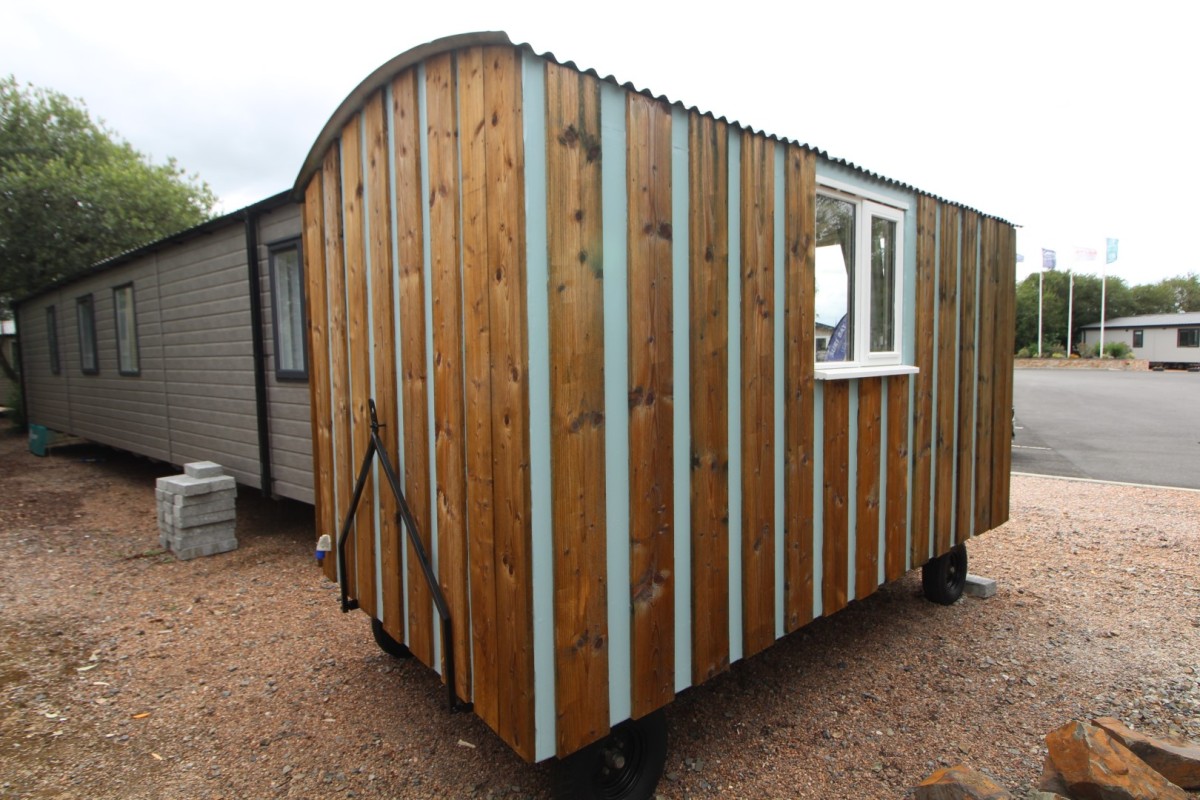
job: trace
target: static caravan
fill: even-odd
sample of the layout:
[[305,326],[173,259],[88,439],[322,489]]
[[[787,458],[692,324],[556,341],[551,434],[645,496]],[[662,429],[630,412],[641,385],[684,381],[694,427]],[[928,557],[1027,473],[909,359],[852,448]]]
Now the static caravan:
[[563,796],[650,797],[666,752],[661,709],[683,689],[703,682],[800,628],[923,565],[927,594],[945,603],[959,596],[966,571],[965,541],[1007,520],[1015,254],[1013,226],[797,144],[586,72],[491,32],[449,37],[408,51],[373,72],[334,112],[299,173],[310,322],[316,518],[327,574],[340,580],[344,607],[364,610],[381,645],[440,671],[455,705],[469,707],[527,761],[560,758]]
[[[1200,369],[1200,311],[1186,313],[1161,314],[1116,318],[1106,321],[1103,330],[1104,343],[1121,341],[1130,347],[1135,358],[1147,360],[1153,369]],[[1101,324],[1097,322],[1082,327],[1082,343],[1089,348],[1101,343]]]
[[241,483],[274,495],[312,503],[311,442],[299,206],[282,193],[264,201],[100,263],[80,275],[21,300],[17,307],[25,393],[30,423],[178,465],[195,460],[215,460]]

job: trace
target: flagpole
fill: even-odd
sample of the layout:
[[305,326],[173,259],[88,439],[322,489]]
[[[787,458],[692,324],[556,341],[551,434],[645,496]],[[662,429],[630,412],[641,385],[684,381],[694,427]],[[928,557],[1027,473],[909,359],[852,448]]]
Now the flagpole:
[[1038,315],[1038,359],[1042,358],[1043,322],[1043,288],[1044,270],[1039,272],[1039,292]]
[[1069,293],[1068,316],[1067,345],[1067,356],[1069,359],[1073,351],[1073,272],[1069,272]]
[[1104,358],[1104,352],[1106,310],[1106,265],[1102,272],[1102,288],[1101,309],[1100,332],[1099,347],[1100,345],[1099,357]]

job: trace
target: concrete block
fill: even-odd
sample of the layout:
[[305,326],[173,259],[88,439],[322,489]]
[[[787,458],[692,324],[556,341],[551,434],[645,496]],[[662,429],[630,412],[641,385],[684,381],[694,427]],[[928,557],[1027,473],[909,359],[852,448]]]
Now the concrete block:
[[171,523],[177,528],[188,530],[200,526],[227,521],[232,523],[235,519],[236,511],[231,508],[222,510],[208,511],[201,509],[195,509],[189,506],[172,507]]
[[220,477],[224,475],[223,469],[220,465],[210,461],[202,461],[189,463],[184,465],[185,474],[190,477],[197,478],[213,478]]
[[213,555],[234,550],[238,547],[236,539],[227,539],[204,544],[184,547],[175,551],[176,557],[181,560],[189,560],[197,557]]
[[192,496],[209,494],[216,491],[229,490],[235,490],[236,482],[234,478],[230,476],[215,478],[195,478],[185,475],[163,477],[157,480],[156,488],[172,495]]
[[190,496],[182,495],[168,495],[167,507],[204,509],[203,513],[220,510],[231,509],[235,508],[236,502],[236,496],[234,492],[227,490],[219,490],[207,494]]
[[985,599],[992,597],[997,593],[997,584],[996,580],[968,573],[964,589],[964,593],[968,595]]

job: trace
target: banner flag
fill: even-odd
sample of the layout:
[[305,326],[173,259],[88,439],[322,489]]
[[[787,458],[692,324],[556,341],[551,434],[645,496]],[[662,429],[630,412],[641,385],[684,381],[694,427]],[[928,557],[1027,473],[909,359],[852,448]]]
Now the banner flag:
[[1093,248],[1086,248],[1076,247],[1076,261],[1094,261],[1097,256],[1097,250]]
[[1018,253],[1016,257],[1017,264],[1018,263],[1020,263],[1024,262],[1024,257],[1022,254]]
[[1054,250],[1042,248],[1042,259],[1043,269],[1055,269],[1056,265],[1056,253]]
[[1118,239],[1112,238],[1108,238],[1106,241],[1106,264],[1110,264],[1118,260]]

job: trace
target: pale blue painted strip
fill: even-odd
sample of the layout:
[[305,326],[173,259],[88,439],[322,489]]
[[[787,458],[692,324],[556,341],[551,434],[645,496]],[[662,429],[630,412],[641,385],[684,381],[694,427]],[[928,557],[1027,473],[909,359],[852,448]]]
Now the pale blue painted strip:
[[936,525],[937,513],[936,500],[939,494],[937,465],[938,455],[937,441],[938,433],[938,395],[940,348],[945,345],[938,340],[940,309],[939,297],[940,285],[941,215],[940,210],[935,215],[934,258],[932,273],[934,283],[932,324],[933,338],[931,373],[931,407],[929,475],[929,527],[927,533],[928,549],[927,558],[932,558],[936,549]]
[[741,130],[730,125],[727,142],[728,186],[728,343],[728,469],[727,473],[729,505],[728,514],[729,586],[729,663],[742,659],[743,653],[742,544],[742,477],[741,330],[741,285],[740,172]]
[[[396,183],[395,144],[395,133],[391,118],[391,111],[394,107],[394,96],[390,82],[385,91],[385,112],[388,116],[387,133],[388,155],[387,160],[391,218],[391,233],[390,240],[392,273],[393,335],[395,344],[396,378],[395,392],[397,413],[395,430],[384,434],[389,447],[395,448],[394,456],[398,479],[403,487],[405,479],[406,458],[404,430],[403,377],[403,348],[400,307],[399,224]],[[401,599],[400,610],[404,641],[411,644],[408,615],[407,534],[403,529],[397,528]]]
[[[438,566],[438,518],[436,453],[434,391],[432,297],[432,262],[429,206],[427,200],[429,196],[428,150],[428,123],[425,67],[423,63],[418,66],[418,102],[421,166],[422,228],[425,245],[423,249],[425,338],[427,386],[427,418],[430,422],[428,434],[430,487],[430,560],[436,575]],[[431,613],[431,623],[433,632],[433,655],[434,669],[441,674],[441,629],[440,620],[435,607]]]
[[976,430],[979,402],[979,346],[982,311],[979,304],[979,300],[982,283],[982,219],[976,224],[976,272],[974,289],[975,293],[975,342],[973,366],[973,378],[974,386],[971,431],[972,445],[970,451],[972,456],[971,479],[971,493],[970,534],[975,535],[975,520],[977,480],[974,457],[977,451],[978,445]]
[[913,412],[915,399],[916,383],[915,377],[909,377],[908,382],[908,449],[907,466],[909,478],[908,482],[905,556],[906,570],[911,570],[915,565],[912,559],[914,506],[914,493],[915,455],[914,451],[915,429]]
[[608,636],[610,718],[614,725],[631,717],[631,668],[630,531],[629,372],[627,228],[625,90],[601,82],[601,147],[602,185],[605,413],[605,472]]
[[678,693],[692,684],[692,634],[690,512],[691,508],[690,367],[689,252],[689,234],[688,113],[681,108],[672,107],[672,262],[673,388],[674,410],[673,430],[674,536],[674,578],[675,689]]
[[823,561],[824,531],[823,507],[824,499],[823,481],[824,463],[824,436],[823,399],[825,384],[821,381],[815,381],[813,401],[814,431],[813,454],[813,549],[812,557],[813,571],[813,618],[823,615],[823,582],[824,578]]
[[530,457],[532,552],[532,582],[535,730],[535,760],[541,760],[555,755],[555,686],[553,601],[554,597],[552,528],[551,523],[550,394],[547,237],[545,220],[546,198],[545,61],[522,52],[525,161],[527,311],[529,352]]
[[877,586],[883,584],[886,576],[886,552],[887,490],[887,468],[889,456],[888,441],[888,423],[889,389],[892,381],[899,378],[892,376],[884,379],[881,388],[881,408],[879,432],[880,468],[878,501],[879,505],[879,528],[877,550]]
[[[374,397],[375,377],[374,332],[373,323],[373,286],[371,271],[371,230],[368,209],[374,200],[369,194],[367,138],[365,113],[361,113],[359,126],[360,140],[362,193],[360,210],[362,215],[363,255],[364,261],[363,268],[366,284],[366,307],[363,311],[368,353],[368,383],[365,394],[369,398]],[[382,539],[381,533],[379,467],[377,463],[372,465],[371,484],[373,493],[372,510],[374,538],[375,604],[375,617],[383,621]]]
[[960,210],[959,219],[959,226],[956,232],[959,236],[959,246],[956,250],[955,281],[958,288],[955,298],[954,379],[954,398],[952,415],[952,441],[951,496],[951,545],[963,540],[961,532],[957,531],[958,483],[958,421],[961,399],[959,391],[961,370],[961,360],[962,322],[961,318],[962,292],[961,288],[962,278],[962,214]]
[[785,257],[785,147],[777,141],[774,146],[774,203],[773,214],[774,236],[773,246],[774,308],[773,316],[774,330],[774,459],[775,617],[775,634],[778,639],[785,635],[785,523],[785,398]]
[[857,454],[858,438],[860,433],[858,423],[860,380],[850,381],[847,440],[848,452],[848,478],[846,499],[847,513],[847,529],[843,533],[847,538],[848,543],[847,550],[848,565],[847,578],[847,601],[856,598],[857,518],[857,507],[858,461]]

